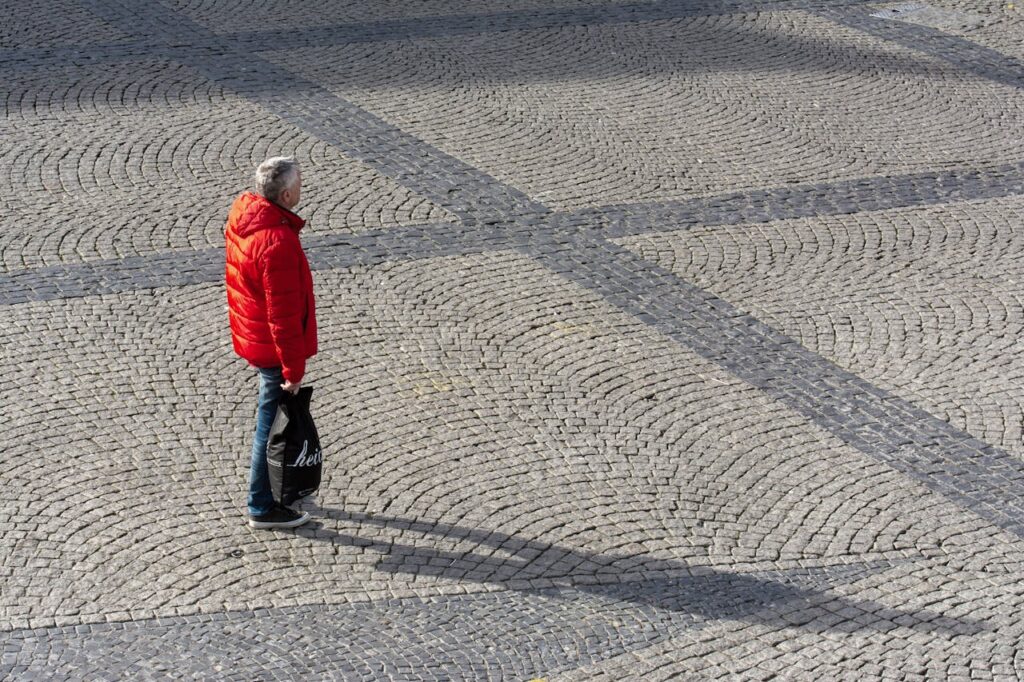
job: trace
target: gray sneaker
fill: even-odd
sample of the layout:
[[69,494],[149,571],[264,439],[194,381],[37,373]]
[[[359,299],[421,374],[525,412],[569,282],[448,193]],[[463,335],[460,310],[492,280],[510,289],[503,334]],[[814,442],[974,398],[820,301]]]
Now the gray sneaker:
[[266,514],[257,516],[250,516],[249,525],[253,528],[259,529],[292,528],[300,526],[311,520],[309,514],[304,512],[297,512],[289,508],[282,505],[276,505],[272,511]]

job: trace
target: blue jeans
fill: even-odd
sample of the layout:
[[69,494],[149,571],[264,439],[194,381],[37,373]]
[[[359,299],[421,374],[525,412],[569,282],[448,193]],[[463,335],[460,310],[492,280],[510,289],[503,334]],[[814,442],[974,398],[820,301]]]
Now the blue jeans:
[[258,396],[258,406],[256,416],[256,429],[253,443],[249,481],[248,510],[251,515],[257,516],[269,513],[273,509],[275,504],[271,490],[267,460],[267,446],[270,430],[276,415],[279,401],[283,391],[280,385],[284,382],[281,367],[258,369],[260,384]]

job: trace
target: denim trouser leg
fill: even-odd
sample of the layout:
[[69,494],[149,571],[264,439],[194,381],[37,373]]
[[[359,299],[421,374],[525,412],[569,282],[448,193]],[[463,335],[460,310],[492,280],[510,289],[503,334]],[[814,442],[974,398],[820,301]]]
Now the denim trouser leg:
[[275,507],[270,485],[266,453],[270,430],[277,411],[279,400],[283,392],[281,385],[284,381],[281,368],[273,368],[259,369],[260,384],[256,420],[256,429],[251,456],[250,483],[248,499],[248,510],[251,515],[262,515],[270,512]]

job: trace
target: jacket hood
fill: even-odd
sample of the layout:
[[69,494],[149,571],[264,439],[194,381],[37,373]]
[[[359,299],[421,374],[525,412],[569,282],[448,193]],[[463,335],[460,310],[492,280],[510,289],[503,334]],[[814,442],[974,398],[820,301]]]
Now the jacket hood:
[[244,192],[235,202],[230,212],[228,220],[228,228],[241,237],[247,237],[261,230],[283,225],[288,227],[298,234],[305,224],[305,220],[294,213],[253,192]]

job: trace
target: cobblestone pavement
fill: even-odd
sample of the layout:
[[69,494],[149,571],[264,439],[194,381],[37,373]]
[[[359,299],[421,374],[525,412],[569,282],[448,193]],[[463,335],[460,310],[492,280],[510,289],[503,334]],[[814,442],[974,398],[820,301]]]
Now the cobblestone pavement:
[[[4,188],[0,201],[0,357],[5,365],[0,510],[0,679],[660,680],[665,679],[1019,679],[1024,676],[1024,172],[1024,8],[988,0],[931,0],[926,4],[814,0],[305,2],[301,0],[56,0],[1,3],[0,67]],[[256,378],[232,353],[226,328],[221,231],[227,208],[262,158],[293,153],[304,165],[304,239],[315,271],[322,345],[308,372],[327,462],[320,496],[303,503],[316,522],[287,533],[249,530],[243,504]]]

